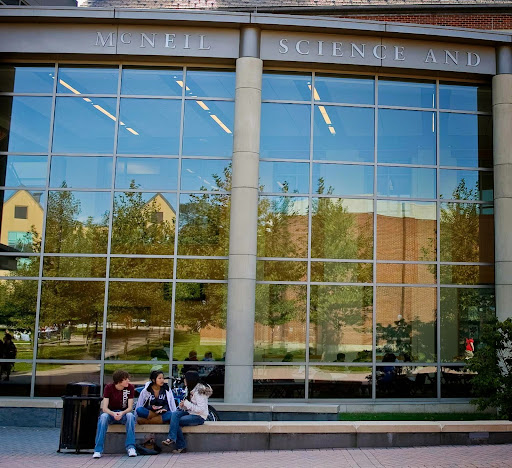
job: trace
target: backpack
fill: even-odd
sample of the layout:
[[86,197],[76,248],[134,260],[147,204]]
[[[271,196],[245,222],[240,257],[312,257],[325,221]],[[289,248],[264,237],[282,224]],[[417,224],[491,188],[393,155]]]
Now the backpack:
[[135,447],[138,455],[158,455],[162,450],[160,446],[155,441],[154,437],[149,437],[141,444],[136,444]]

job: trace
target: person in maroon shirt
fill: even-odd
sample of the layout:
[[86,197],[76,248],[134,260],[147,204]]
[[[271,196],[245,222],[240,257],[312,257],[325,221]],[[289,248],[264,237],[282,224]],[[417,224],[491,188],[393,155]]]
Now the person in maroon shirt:
[[99,416],[93,458],[100,458],[103,452],[105,435],[110,424],[122,424],[126,426],[126,440],[125,444],[129,458],[137,456],[135,448],[135,417],[132,412],[134,395],[134,387],[130,382],[129,373],[123,370],[116,370],[113,375],[113,383],[110,383],[105,386],[102,406],[103,413]]

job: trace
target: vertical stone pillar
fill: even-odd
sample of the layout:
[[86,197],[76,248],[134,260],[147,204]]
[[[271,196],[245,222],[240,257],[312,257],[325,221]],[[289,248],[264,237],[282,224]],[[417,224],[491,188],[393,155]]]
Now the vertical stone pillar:
[[494,186],[495,245],[495,270],[496,310],[498,319],[503,320],[512,316],[512,49],[509,45],[497,48],[497,75],[493,77],[492,88],[493,108]]
[[240,55],[236,63],[236,84],[235,107],[234,142],[232,162],[232,178],[230,224],[227,318],[227,339],[225,385],[225,403],[251,403],[253,394],[253,364],[256,270],[258,206],[260,122],[261,108],[262,61],[259,57],[260,32],[258,28],[248,27],[241,30]]

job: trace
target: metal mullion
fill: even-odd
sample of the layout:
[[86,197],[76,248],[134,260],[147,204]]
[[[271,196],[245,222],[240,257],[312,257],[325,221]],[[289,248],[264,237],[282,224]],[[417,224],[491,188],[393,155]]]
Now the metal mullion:
[[495,263],[485,262],[446,262],[440,261],[440,264],[444,266],[445,265],[454,265],[459,266],[457,265],[464,266],[493,266],[494,264]]
[[396,163],[377,163],[378,167],[396,167],[415,168],[436,169],[438,165],[428,165],[416,164]]
[[4,155],[23,156],[48,156],[48,153],[40,152],[42,151],[36,152],[25,152],[7,151],[0,151],[0,155]]
[[33,276],[35,277],[29,276],[31,277],[15,276],[2,276],[4,275],[0,276],[0,280],[34,280],[36,281],[40,278],[37,276]]
[[391,197],[379,196],[379,200],[382,201],[386,201],[407,202],[423,202],[434,203],[438,200],[435,198],[424,198],[402,197]]
[[155,193],[169,193],[174,194],[176,193],[176,189],[146,189],[142,190],[138,189],[127,189],[117,188],[113,190],[117,193],[142,193],[140,194],[148,193],[146,194]]
[[56,156],[63,157],[61,156],[70,157],[99,157],[112,158],[113,154],[101,153],[74,153],[56,152],[52,152],[52,156]]
[[90,253],[92,254],[85,253],[87,254],[81,253],[45,253],[44,256],[47,257],[77,257],[92,258],[90,257],[99,258],[106,258],[108,254],[96,254]]
[[85,360],[57,359],[37,359],[37,363],[46,364],[89,364],[100,365],[99,361],[91,359],[92,360]]
[[79,188],[69,187],[63,188],[53,187],[49,187],[49,191],[56,192],[87,192],[92,193],[99,192],[97,193],[106,192],[110,192],[111,190],[112,189],[98,188]]
[[46,180],[45,188],[43,190],[46,195],[43,208],[43,215],[41,235],[41,244],[39,256],[40,261],[38,277],[36,312],[34,327],[34,344],[32,360],[33,361],[30,391],[30,398],[35,398],[35,392],[36,368],[36,363],[38,347],[38,341],[42,291],[43,262],[44,258],[44,252],[46,232],[46,224],[48,208],[50,172],[53,137],[54,123],[56,104],[56,96],[58,69],[58,63],[54,63],[54,80],[52,94],[52,100],[50,120],[50,128],[48,138],[48,152]]
[[0,92],[0,97],[51,97],[54,95],[51,93],[38,93],[18,92]]
[[439,168],[443,170],[461,170],[468,171],[489,172],[494,172],[493,168],[478,167],[474,167],[454,166],[446,166],[440,165]]
[[316,193],[315,198],[321,198],[340,199],[340,198],[345,200],[348,199],[348,200],[353,199],[360,199],[367,200],[371,201],[373,198],[373,196],[363,195],[343,195],[341,194],[337,195],[321,194],[317,194]]
[[435,265],[437,261],[418,261],[398,260],[377,260],[376,263],[379,264],[386,264],[411,265]]
[[231,193],[228,191],[206,191],[188,190],[187,190],[180,191],[180,194],[198,194],[217,195],[228,195]]
[[42,278],[45,281],[83,281],[98,282],[105,281],[105,277],[56,277],[46,276]]
[[437,110],[441,113],[445,113],[462,114],[477,115],[492,116],[492,112],[478,111],[465,110],[447,109],[439,109]]
[[339,103],[323,101],[315,101],[316,106],[343,107],[362,108],[366,108],[370,109],[375,107],[376,106],[371,104],[353,103]]
[[351,286],[364,287],[368,287],[373,285],[373,283],[369,283],[363,282],[359,283],[355,282],[329,282],[311,281],[310,283],[311,285],[320,286]]
[[449,199],[443,199],[440,199],[440,203],[446,203],[463,204],[484,205],[493,206],[494,204],[492,201],[474,200]]
[[268,103],[285,104],[294,104],[311,105],[311,98],[310,101],[290,100],[262,100],[261,103],[264,104]]
[[137,99],[149,99],[170,100],[181,100],[181,96],[176,96],[154,95],[138,95],[122,94],[121,93],[120,98]]
[[313,257],[312,262],[337,263],[372,263],[374,259],[334,259],[318,258],[314,258]]
[[429,108],[415,107],[401,106],[383,105],[379,105],[379,109],[399,110],[412,111],[431,112],[435,112],[435,108]]
[[210,256],[190,255],[176,255],[175,257],[178,259],[194,259],[223,260],[229,260],[229,256]]
[[109,277],[109,282],[114,282],[112,283],[121,282],[135,282],[156,283],[168,283],[172,281],[172,278],[144,278],[122,277]]
[[378,108],[379,74],[374,76],[374,105],[374,162],[373,210],[373,236],[372,283],[373,294],[372,309],[372,352],[371,371],[372,379],[371,398],[374,403],[377,399],[376,388],[376,336],[377,330],[376,326],[377,314],[377,230],[377,187],[378,141],[378,129],[379,107]]
[[78,99],[86,97],[87,98],[110,98],[114,99],[118,96],[114,94],[105,94],[83,93],[78,94],[70,93],[72,94],[64,93],[58,93],[57,92],[56,97],[60,98],[61,97]]
[[309,163],[309,159],[296,159],[290,158],[292,159],[280,158],[260,158],[260,162],[284,162],[289,163],[287,162],[294,163]]
[[492,289],[496,286],[493,284],[484,284],[472,285],[452,284],[441,284],[440,287],[441,289],[445,288],[448,289],[452,288],[465,289]]
[[216,160],[226,160],[231,161],[233,157],[225,156],[216,156],[186,155],[180,155],[181,159],[188,160],[211,160],[209,161]]
[[378,283],[379,288],[380,287],[400,288],[404,287],[405,288],[436,288],[436,284],[432,283],[433,284],[417,283],[419,284],[409,283],[405,284],[401,283]]
[[142,159],[146,158],[167,159],[174,159],[178,160],[179,156],[175,154],[162,154],[164,155],[156,154],[134,154],[123,153],[116,155],[120,158],[142,158]]
[[374,162],[367,162],[347,161],[336,161],[320,160],[316,160],[314,159],[311,161],[317,164],[325,164],[344,165],[348,165],[367,166],[374,166]]
[[[263,361],[253,362],[254,366],[279,366],[298,367],[303,365],[306,366],[306,361],[304,360],[302,361],[283,362],[277,361]],[[189,361],[176,361],[176,363],[181,363],[188,364],[191,362]]]
[[440,195],[440,114],[439,110],[440,104],[440,81],[438,78],[436,81],[436,163],[437,167],[436,174],[436,197],[438,200],[436,203],[436,310],[436,353],[437,357],[436,362],[436,371],[437,369],[436,382],[437,400],[441,400],[441,369],[440,365],[441,349],[441,306],[440,296],[441,292],[440,285],[440,259],[441,255],[440,248],[440,208],[441,206]]
[[234,102],[236,98],[216,97],[195,96],[186,96],[185,94],[184,99],[186,101],[208,101],[229,102]]
[[309,260],[306,258],[295,258],[275,257],[257,257],[258,261],[284,261],[301,262],[305,262]]

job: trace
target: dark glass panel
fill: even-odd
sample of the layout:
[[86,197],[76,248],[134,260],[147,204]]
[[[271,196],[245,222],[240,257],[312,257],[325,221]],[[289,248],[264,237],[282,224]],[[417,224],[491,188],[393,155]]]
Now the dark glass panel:
[[404,107],[435,108],[436,86],[435,82],[420,80],[407,80],[396,78],[379,78],[378,84],[379,90],[378,97],[379,105],[399,106]]
[[397,359],[404,362],[434,362],[437,358],[436,314],[437,310],[436,288],[402,287],[378,287],[376,302],[377,311],[376,320],[376,332],[377,358],[385,362],[395,362]]
[[462,170],[440,170],[440,176],[439,197],[446,199],[481,200],[492,202],[494,197],[493,184],[493,173],[489,172]]
[[[42,284],[40,315],[38,337],[38,347],[37,358],[41,359],[86,360],[98,360],[101,356],[105,283],[101,281],[67,281],[45,280]],[[69,376],[67,382],[73,381]]]
[[475,84],[462,84],[440,83],[439,87],[440,105],[440,109],[449,109],[475,111],[491,112],[492,105],[491,94],[491,87],[487,85]]
[[436,284],[437,279],[436,270],[436,265],[416,264],[391,264],[379,263],[377,266],[377,282],[380,283],[407,284]]
[[233,149],[234,109],[234,102],[214,101],[196,101],[193,100],[185,102],[185,116],[183,140],[183,155],[190,156],[206,156],[231,157]]
[[378,179],[377,184],[379,196],[389,197],[410,198],[436,198],[436,169],[430,169],[383,166],[378,167]]
[[132,158],[118,157],[116,160],[116,170],[115,187],[118,189],[125,189],[162,190],[176,190],[178,178],[178,159],[156,158]]
[[121,94],[126,95],[142,95],[165,96],[182,96],[183,74],[182,69],[154,68],[133,68],[123,67],[121,87]]
[[0,378],[2,379],[2,383],[0,386],[0,397],[29,397],[30,395],[31,380],[32,374],[32,363],[18,362],[14,363],[10,362],[4,362],[0,361]]
[[110,278],[142,278],[165,279],[173,279],[173,259],[167,258],[128,258],[112,257],[110,263]]
[[401,398],[405,399],[412,398],[437,398],[437,368],[433,366],[424,367],[418,366],[400,366],[390,363],[384,366],[378,366],[376,371],[377,379],[376,389],[377,391],[377,398]]
[[226,348],[226,333],[225,329],[227,300],[227,284],[198,283],[177,283],[176,285],[173,359],[177,361],[190,360],[195,352],[199,359],[207,353],[211,351],[213,361],[224,361]]
[[47,152],[50,127],[51,109],[51,103],[52,99],[49,97],[26,97],[18,96],[16,97],[0,97],[0,151],[22,152]]
[[188,69],[186,76],[186,89],[185,93],[186,97],[214,97],[235,98],[235,71],[213,70],[192,70]]
[[263,257],[307,257],[308,222],[308,199],[304,197],[296,197],[260,196],[259,201],[258,242],[258,256]]
[[52,93],[54,80],[55,68],[51,66],[7,65],[0,65],[0,92],[33,93]]
[[178,243],[178,254],[183,255],[220,256],[227,256],[229,245],[229,226],[230,196],[226,194],[211,195],[207,194],[193,194],[191,195],[182,195],[180,199],[180,209]]
[[440,113],[440,164],[444,166],[485,167],[492,167],[493,163],[493,141],[492,117],[479,115],[463,114]]
[[25,257],[21,256],[16,257],[12,256],[2,255],[0,258],[0,276],[27,277],[37,277],[39,270],[39,256],[29,256]]
[[36,369],[35,392],[35,397],[60,397],[66,393],[66,385],[71,382],[90,382],[99,385],[100,381],[100,364],[76,364],[60,363],[50,364],[38,363]]
[[116,99],[106,98],[84,98],[58,97],[56,101],[53,140],[53,153],[96,153],[109,154],[113,152],[116,115]]
[[175,225],[176,219],[176,198],[174,194],[127,192],[116,194],[114,200],[114,214],[112,230],[112,237],[111,252],[118,254],[131,254],[172,255],[174,251]]
[[99,68],[77,67],[65,67],[59,67],[58,76],[59,80],[57,88],[57,93],[77,94],[117,94],[119,69],[117,68]]
[[358,283],[371,283],[373,278],[373,265],[369,263],[328,262],[313,261],[311,264],[311,282],[335,282]]
[[372,200],[354,199],[324,198],[314,198],[312,204],[312,231],[311,254],[312,258],[353,259],[373,259],[373,204]]
[[112,159],[108,157],[73,157],[53,156],[51,160],[50,181],[50,187],[59,188],[59,187],[74,188],[110,188],[112,183]]
[[310,102],[311,98],[311,74],[304,75],[291,73],[267,73],[263,73],[262,84],[262,100],[269,100],[305,101]]
[[450,362],[464,361],[472,357],[472,353],[466,350],[467,344],[466,340],[473,339],[474,349],[478,350],[481,344],[482,329],[494,319],[496,311],[494,289],[488,288],[473,289],[467,288],[441,288],[440,306],[441,310],[441,362]]
[[380,109],[378,119],[378,162],[383,163],[418,164],[436,164],[436,126],[435,113],[431,112],[387,109]]
[[231,188],[231,161],[225,160],[211,160],[183,159],[181,171],[181,191],[188,191],[197,190],[204,191],[229,191]]
[[330,285],[320,286],[312,285],[310,296],[310,327],[309,360],[315,362],[364,362],[371,361],[372,337],[373,288],[360,286],[338,286]]
[[306,339],[306,286],[302,286],[279,284],[256,284],[256,301],[254,351],[254,362],[268,361],[281,362],[305,361]]
[[[135,388],[143,386],[150,380],[149,377],[153,370],[163,371],[164,377],[169,377],[169,366],[158,363],[152,364],[105,364],[104,369],[104,385],[112,382],[113,373],[120,368],[126,371],[130,374],[130,381],[135,387]],[[167,380],[168,385],[172,386],[171,382]]]
[[254,366],[253,371],[253,397],[256,399],[274,400],[285,399],[305,399],[305,366]]
[[475,374],[463,366],[445,366],[441,368],[441,398],[473,398],[472,384],[471,381]]
[[260,142],[260,158],[309,159],[310,137],[310,105],[305,105],[287,104],[263,103],[262,106]]
[[372,394],[371,379],[372,372],[370,367],[330,366],[311,366],[309,369],[309,398],[314,399],[338,399],[371,398]]
[[105,359],[114,360],[169,360],[172,295],[172,283],[165,283],[109,282]]
[[285,193],[309,193],[309,163],[267,162],[260,162],[259,172],[260,182],[260,189],[262,192]]
[[494,259],[494,215],[492,206],[467,203],[442,203],[440,211],[440,255],[441,261],[452,262],[483,262],[492,263]]
[[227,280],[228,274],[228,260],[206,259],[179,259],[177,267],[177,279],[200,279],[223,280]]
[[45,257],[43,265],[43,276],[50,277],[79,277],[102,278],[106,277],[106,258],[96,257],[55,257]]
[[374,78],[370,77],[350,75],[344,76],[324,75],[326,76],[315,75],[315,82],[314,101],[342,103],[365,104],[374,104]]
[[324,160],[366,162],[374,162],[374,109],[327,106],[315,106],[314,125],[314,138],[313,159]]
[[377,201],[377,259],[382,260],[427,261],[436,261],[436,204],[428,202],[411,202]]
[[0,185],[12,187],[20,186],[35,187],[44,187],[46,183],[48,156],[18,156],[10,155],[8,156],[0,156]]
[[111,201],[111,194],[106,192],[49,191],[46,225],[45,252],[60,253],[106,253]]
[[490,285],[494,284],[495,277],[494,276],[494,266],[463,265],[441,265],[440,269],[441,275],[441,283],[444,284],[479,285]]
[[323,164],[313,164],[313,191],[320,194],[339,195],[352,196],[350,195],[372,196],[374,183],[374,168],[371,166],[345,165]]
[[261,260],[257,262],[256,280],[261,281],[307,281],[307,262],[275,261],[265,261]]

